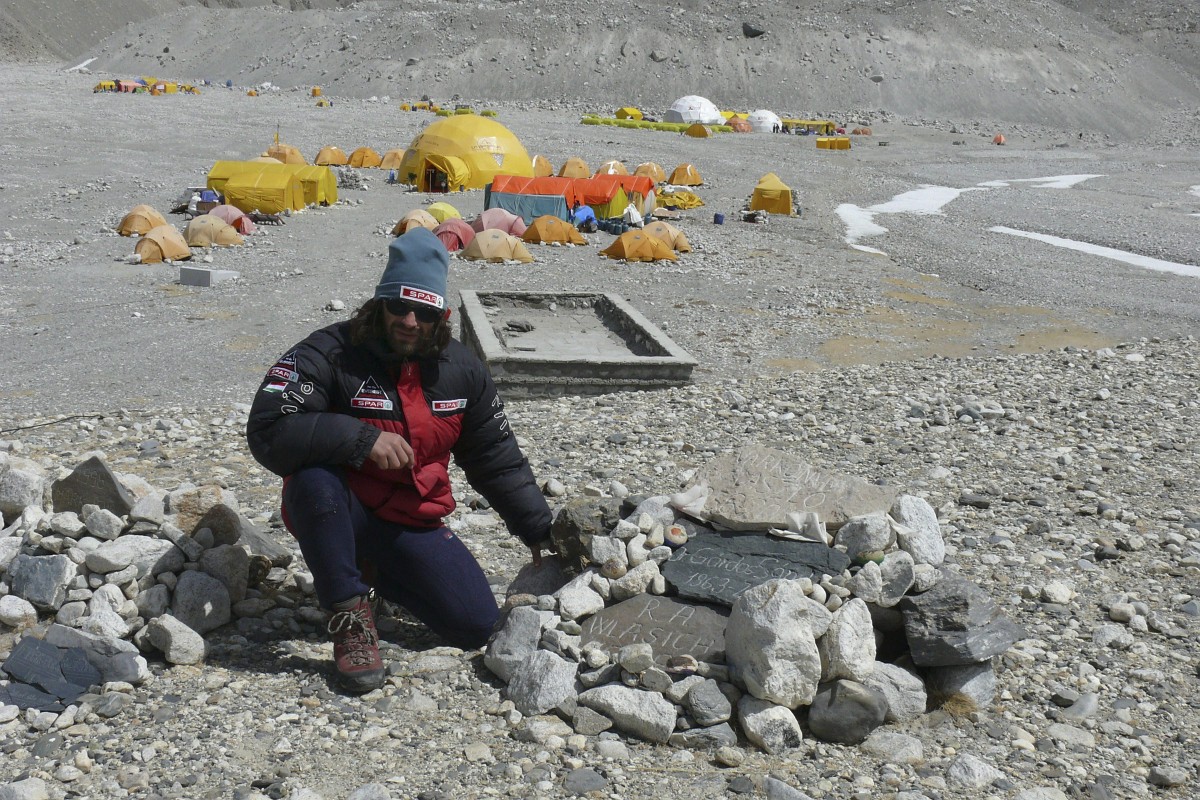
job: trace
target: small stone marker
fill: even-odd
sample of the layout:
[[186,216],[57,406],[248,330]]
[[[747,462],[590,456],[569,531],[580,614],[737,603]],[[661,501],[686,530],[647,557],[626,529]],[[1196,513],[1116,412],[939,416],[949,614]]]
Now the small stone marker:
[[135,498],[118,480],[104,461],[94,455],[79,465],[66,477],[52,484],[52,498],[55,512],[73,511],[79,514],[84,504],[94,504],[119,516],[128,515],[135,502]]
[[703,512],[721,527],[733,530],[758,530],[788,527],[788,514],[795,512],[814,512],[833,531],[852,517],[874,513],[888,513],[898,493],[894,487],[880,486],[843,473],[819,470],[791,453],[753,444],[718,457],[697,471],[693,484],[703,480],[710,488]]
[[582,646],[595,642],[614,653],[629,644],[644,643],[652,646],[656,664],[665,665],[670,656],[692,655],[699,661],[723,663],[725,659],[724,632],[728,611],[703,605],[682,602],[666,597],[642,594],[597,612],[582,624]]
[[209,287],[218,283],[236,279],[240,277],[240,273],[232,270],[215,269],[187,266],[181,266],[179,283],[186,286]]
[[662,573],[669,583],[677,589],[680,597],[732,606],[737,597],[751,587],[776,578],[787,579],[818,578],[827,574],[840,574],[850,564],[846,554],[819,543],[777,539],[763,532],[720,532],[698,526],[690,526],[688,542],[663,564]]

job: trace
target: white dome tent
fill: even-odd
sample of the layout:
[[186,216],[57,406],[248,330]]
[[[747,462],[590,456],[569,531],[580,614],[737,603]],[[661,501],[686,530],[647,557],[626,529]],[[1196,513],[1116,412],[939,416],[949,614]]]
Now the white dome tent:
[[706,125],[723,123],[724,119],[719,110],[712,102],[702,96],[691,95],[678,98],[664,115],[664,120],[668,122],[694,123],[698,122]]
[[761,109],[753,112],[748,116],[748,122],[755,133],[769,133],[776,132],[782,124],[780,117],[773,112],[765,109]]

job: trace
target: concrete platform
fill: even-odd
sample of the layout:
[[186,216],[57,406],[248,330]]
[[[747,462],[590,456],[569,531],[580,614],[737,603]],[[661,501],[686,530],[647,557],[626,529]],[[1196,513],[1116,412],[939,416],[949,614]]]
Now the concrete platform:
[[696,361],[627,302],[614,294],[595,292],[543,293],[527,292],[483,292],[461,291],[461,341],[473,348],[490,369],[495,382],[505,398],[655,389],[688,384]]

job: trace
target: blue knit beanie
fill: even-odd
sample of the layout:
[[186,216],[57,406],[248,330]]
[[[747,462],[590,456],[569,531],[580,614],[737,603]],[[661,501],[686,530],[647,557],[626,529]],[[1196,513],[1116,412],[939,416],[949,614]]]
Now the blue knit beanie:
[[432,306],[441,309],[445,309],[449,258],[445,246],[428,228],[416,227],[396,238],[390,245],[388,262],[374,294],[374,298],[400,298]]

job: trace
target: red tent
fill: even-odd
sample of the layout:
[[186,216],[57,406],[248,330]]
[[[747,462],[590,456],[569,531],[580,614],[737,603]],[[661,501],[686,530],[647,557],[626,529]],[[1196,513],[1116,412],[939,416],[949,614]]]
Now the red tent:
[[224,204],[213,208],[208,213],[221,219],[235,228],[240,234],[247,235],[253,233],[257,230],[257,225],[240,209],[232,205]]
[[522,218],[502,208],[497,207],[484,210],[471,224],[472,229],[478,234],[485,230],[494,229],[519,237],[523,235],[527,227]]
[[445,246],[448,252],[452,253],[467,247],[474,238],[475,232],[468,223],[459,218],[448,218],[432,231]]

